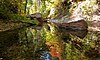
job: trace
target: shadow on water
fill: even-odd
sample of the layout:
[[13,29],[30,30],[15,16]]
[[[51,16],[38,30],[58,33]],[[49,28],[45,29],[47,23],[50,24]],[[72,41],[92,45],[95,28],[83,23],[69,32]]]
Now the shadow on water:
[[3,59],[1,58],[7,58],[5,57],[6,55],[7,54],[2,54],[6,51],[8,50],[6,49],[12,46],[12,45],[17,43],[18,41],[18,33],[19,29],[15,29],[17,30],[6,31],[0,32],[0,56],[1,60]]

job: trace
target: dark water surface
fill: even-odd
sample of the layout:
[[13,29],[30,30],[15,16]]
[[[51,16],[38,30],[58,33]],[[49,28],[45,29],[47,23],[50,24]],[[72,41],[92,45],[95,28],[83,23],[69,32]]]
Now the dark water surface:
[[[80,39],[79,37],[69,34],[65,33],[63,34],[55,31],[57,30],[55,29],[52,31],[51,32],[49,27],[49,30],[47,26],[45,26],[43,27],[39,30],[35,29],[32,28],[34,27],[24,28],[8,31],[0,32],[0,60],[99,60],[100,56],[100,46],[99,48],[100,41],[99,36],[100,38],[100,32],[88,32],[88,33],[84,39]],[[80,33],[79,33],[80,35],[82,34]],[[52,28],[53,30],[53,27]]]

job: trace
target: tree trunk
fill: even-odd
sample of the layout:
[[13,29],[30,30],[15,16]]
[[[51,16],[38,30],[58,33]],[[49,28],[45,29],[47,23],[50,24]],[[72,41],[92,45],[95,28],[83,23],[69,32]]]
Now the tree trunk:
[[27,0],[26,1],[24,13],[26,14],[27,2]]

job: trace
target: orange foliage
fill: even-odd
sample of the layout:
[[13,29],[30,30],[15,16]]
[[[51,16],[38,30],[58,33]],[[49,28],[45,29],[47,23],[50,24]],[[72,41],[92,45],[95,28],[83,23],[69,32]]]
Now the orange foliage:
[[51,51],[50,49],[50,54],[54,57],[58,57],[60,59],[58,60],[62,60],[62,59],[60,55],[60,52],[53,46],[50,47]]

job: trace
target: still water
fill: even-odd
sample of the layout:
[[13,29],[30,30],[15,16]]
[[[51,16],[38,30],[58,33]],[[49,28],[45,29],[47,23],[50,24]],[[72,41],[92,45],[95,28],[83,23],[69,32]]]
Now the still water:
[[[9,31],[0,32],[0,60],[99,60],[100,58],[100,46],[99,48],[100,40],[100,34],[99,36],[100,32],[99,31],[97,32],[89,31],[85,31],[85,34],[84,31],[79,31],[79,34],[78,32],[77,36],[73,34],[68,33],[72,31],[68,30],[63,32],[59,31],[58,32],[59,29],[53,25],[49,27],[46,25],[42,26],[44,27],[34,27],[30,26],[32,27],[22,28],[18,29]],[[83,34],[87,35],[83,38],[78,37]],[[77,31],[73,31],[71,32],[77,33]]]

